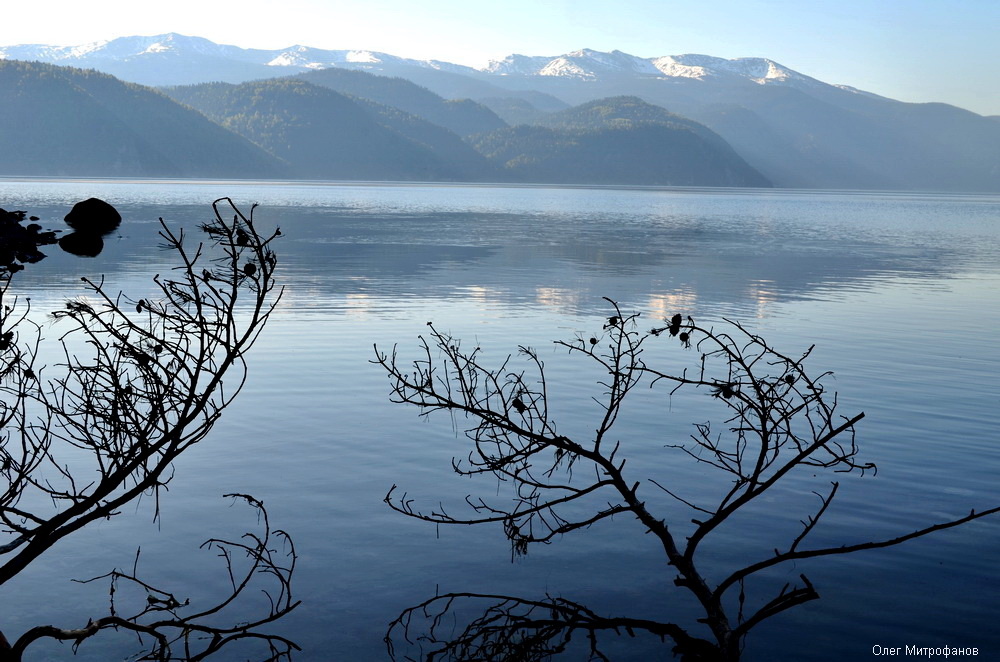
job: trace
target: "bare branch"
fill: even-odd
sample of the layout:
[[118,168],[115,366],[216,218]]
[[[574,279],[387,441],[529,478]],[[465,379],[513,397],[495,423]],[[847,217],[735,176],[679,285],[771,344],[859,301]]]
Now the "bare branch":
[[[172,480],[174,459],[205,438],[246,381],[246,357],[282,295],[273,278],[277,260],[270,245],[281,233],[260,234],[252,210],[245,216],[228,197],[213,202],[214,218],[200,228],[206,240],[197,244],[161,220],[161,244],[180,259],[170,273],[153,278],[157,296],[134,299],[113,291],[104,280],[81,279],[85,294],[49,316],[61,330],[62,360],[54,366],[38,365],[42,327],[32,319],[29,303],[15,296],[11,277],[37,256],[23,249],[0,268],[0,585],[14,577],[54,545],[94,521],[115,517],[127,503],[152,495],[158,518],[161,490]],[[30,629],[10,646],[15,660],[33,642],[44,637],[81,642],[108,628],[130,630],[152,642],[144,660],[202,659],[234,641],[258,640],[266,644],[268,659],[289,659],[295,644],[257,630],[294,609],[290,581],[296,555],[287,534],[272,530],[261,502],[246,495],[235,495],[259,511],[265,531],[235,541],[214,538],[205,544],[223,557],[233,581],[231,595],[194,614],[180,614],[187,603],[142,581],[136,574],[115,570],[105,576],[112,584],[111,615],[71,630],[47,626]],[[247,588],[265,578],[272,580],[266,614],[235,626],[219,626],[215,617],[246,594]],[[126,585],[142,588],[148,600],[130,616],[121,617],[114,602],[115,588]],[[0,232],[16,232],[2,217]],[[235,563],[234,553],[247,557],[245,565]],[[271,546],[284,546],[285,561]]]
[[[418,405],[423,415],[442,410],[465,417],[471,425],[465,433],[473,445],[465,462],[454,461],[454,470],[463,475],[491,474],[512,488],[507,500],[466,497],[472,516],[453,516],[442,509],[421,511],[407,494],[395,499],[395,485],[385,499],[396,512],[437,524],[501,524],[515,553],[525,553],[531,543],[548,543],[562,535],[623,514],[636,518],[659,544],[677,586],[693,594],[703,612],[695,619],[709,628],[713,640],[691,639],[679,625],[600,617],[579,604],[551,597],[538,601],[517,597],[454,593],[438,596],[406,611],[393,624],[386,639],[392,654],[394,637],[426,646],[423,659],[545,659],[567,650],[574,632],[586,632],[591,659],[605,659],[596,644],[595,632],[640,629],[673,640],[684,660],[739,660],[747,632],[765,620],[820,596],[804,574],[800,586],[784,586],[746,618],[746,579],[780,563],[891,546],[996,513],[1000,508],[986,510],[890,539],[808,550],[801,547],[832,507],[840,484],[834,480],[828,492],[813,491],[821,503],[801,519],[802,530],[776,545],[774,555],[722,573],[726,578],[713,587],[699,563],[699,546],[724,523],[736,524],[742,512],[797,468],[875,475],[875,465],[858,459],[855,429],[865,413],[840,414],[837,396],[823,385],[830,372],[814,373],[806,366],[813,347],[796,356],[781,352],[740,323],[727,320],[722,330],[699,325],[679,313],[646,333],[636,331],[638,314],[626,314],[614,302],[600,333],[555,343],[593,366],[602,395],[594,401],[594,436],[574,440],[560,434],[549,414],[549,387],[543,365],[535,352],[520,348],[527,367],[520,371],[510,356],[493,370],[479,362],[480,348],[465,353],[457,340],[434,329],[421,340],[421,357],[405,369],[392,354],[377,352],[375,361],[389,374],[392,401]],[[618,452],[629,440],[607,443],[629,393],[642,383],[654,388],[668,384],[671,397],[682,390],[705,394],[721,411],[722,426],[697,422],[688,442],[664,444],[694,461],[694,466],[730,477],[730,483],[709,506],[684,495],[672,485],[669,475],[632,476],[643,467],[626,468]],[[706,516],[692,519],[693,530],[680,545],[669,523],[638,494],[646,480],[674,500]],[[679,350],[694,353],[694,366],[668,372],[647,364],[643,351],[654,338],[677,338]],[[455,618],[483,599],[495,600],[455,633],[444,629],[445,614]],[[428,632],[413,639],[416,614],[429,622]],[[736,622],[728,616],[734,601],[728,590],[738,585]]]

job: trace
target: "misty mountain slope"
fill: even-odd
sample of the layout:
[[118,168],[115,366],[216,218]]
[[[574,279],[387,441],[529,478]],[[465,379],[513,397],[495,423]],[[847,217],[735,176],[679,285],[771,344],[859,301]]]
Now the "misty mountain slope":
[[385,105],[364,98],[352,98],[353,101],[369,111],[378,123],[391,130],[428,149],[438,157],[459,171],[458,179],[474,181],[495,179],[496,168],[468,143],[452,131],[394,107]]
[[0,61],[0,95],[6,101],[0,108],[0,148],[7,157],[0,167],[0,173],[28,175],[212,177],[277,177],[285,172],[281,163],[255,145],[213,123],[200,114],[179,105],[154,90],[118,80],[106,74],[38,63]]
[[479,100],[485,98],[505,97],[522,99],[543,111],[550,112],[570,107],[570,103],[560,97],[540,90],[532,84],[508,85],[502,80],[467,67],[454,70],[446,70],[434,67],[422,66],[412,61],[379,61],[360,64],[341,65],[345,68],[357,69],[379,75],[405,79],[425,88],[446,99],[468,99]]
[[470,139],[478,150],[503,169],[508,180],[566,184],[704,186],[770,186],[768,180],[738,157],[732,149],[721,149],[691,131],[653,122],[637,122],[628,124],[619,123],[596,129],[555,129],[546,127],[523,125],[474,136]]
[[[901,181],[886,178],[851,160],[835,159],[813,147],[808,140],[799,140],[784,133],[756,113],[742,106],[721,104],[707,109],[700,115],[702,120],[719,134],[728,136],[728,142],[739,154],[752,154],[753,166],[770,179],[785,187],[798,188],[823,188],[816,185],[817,179],[827,182],[867,182],[881,181],[884,189],[901,189]],[[860,186],[841,185],[841,188],[865,188]]]
[[306,73],[297,76],[302,80],[346,94],[367,99],[402,110],[450,130],[461,136],[465,136],[506,126],[505,122],[488,108],[468,100],[449,101],[423,87],[404,79],[376,75],[362,71],[339,69],[325,69]]
[[532,124],[536,123],[548,114],[524,99],[509,97],[489,97],[478,99],[478,102],[488,107],[509,125],[513,126],[521,124]]
[[278,71],[268,65],[237,60],[219,55],[203,54],[193,59],[181,53],[165,52],[146,52],[123,59],[104,59],[90,58],[72,62],[72,66],[94,68],[123,80],[153,87],[194,84],[222,80],[238,82],[287,75],[286,71]]
[[[704,122],[730,142],[738,151],[775,181],[786,182],[790,186],[915,190],[1000,191],[1000,128],[981,116],[944,104],[909,104],[837,91],[850,98],[838,100],[825,90],[809,91],[787,88],[764,88],[742,98],[742,106],[759,118],[752,130],[718,114],[718,107],[692,110],[691,116]],[[760,138],[766,133],[772,137],[766,141]]]
[[[529,89],[517,89],[515,90],[508,90],[506,94],[503,98],[523,100],[544,113],[558,112],[572,106],[563,100],[548,94]],[[479,101],[481,97],[472,97]]]
[[[679,182],[683,179],[675,164],[686,161],[696,179],[728,182],[705,185],[736,186],[769,186],[770,182],[749,164],[720,136],[703,125],[632,96],[622,96],[593,101],[565,110],[544,115],[537,120],[536,124],[576,136],[589,136],[589,140],[594,140],[594,134],[612,131],[608,136],[615,136],[625,141],[619,148],[608,147],[613,151],[631,150],[635,175],[647,182],[662,176],[664,181]],[[596,170],[607,161],[615,161],[618,157],[610,154],[605,158],[598,157],[590,166]],[[640,135],[652,141],[648,148],[636,141],[635,135]],[[612,178],[615,182],[627,169],[618,164],[619,174]],[[494,149],[493,154],[503,151]]]
[[850,113],[808,97],[795,90],[766,91],[766,104],[714,104],[702,109],[693,110],[691,114],[722,136],[751,163],[773,181],[789,187],[863,189],[869,188],[892,189],[907,189],[905,174],[898,165],[881,162],[882,155],[899,154],[900,146],[894,144],[891,134],[856,118]]
[[861,95],[854,95],[869,103],[877,103],[878,107],[860,108],[854,111],[887,132],[897,136],[905,151],[901,159],[905,176],[916,184],[915,188],[931,188],[935,185],[952,190],[1000,190],[1000,127],[988,118],[947,104],[935,103],[905,103],[882,98],[866,99]]
[[[403,78],[445,98],[508,100],[490,102],[511,121],[541,121],[533,109],[509,100],[523,100],[541,112],[558,112],[569,104],[577,105],[608,97],[634,96],[705,125],[725,139],[745,160],[779,186],[803,187],[1000,192],[1000,122],[944,104],[908,104],[843,86],[830,85],[765,58],[724,59],[708,55],[688,54],[641,58],[618,51],[603,52],[586,49],[549,57],[511,55],[480,70],[444,62],[415,60],[372,51],[336,51],[297,46],[275,50],[243,49],[170,33],[153,37],[130,37],[75,47],[26,46],[0,47],[0,58],[23,57],[93,67],[145,82],[189,75],[194,80],[229,80],[262,77],[334,70],[354,70]],[[439,117],[431,120],[465,133],[475,125],[454,125]],[[400,100],[374,99],[413,113]]]
[[459,180],[467,177],[460,167],[427,147],[379,123],[370,110],[340,93],[296,79],[286,78],[258,81],[238,85],[219,83],[165,89],[173,98],[198,110],[227,128],[247,138],[290,164],[295,176],[310,179],[391,180]]
[[[588,102],[563,111],[545,115],[535,123],[552,128],[578,130],[596,130],[604,128],[618,128],[625,129],[646,123],[655,123],[680,131],[689,131],[705,142],[707,146],[729,155],[736,162],[744,161],[721,136],[703,124],[671,112],[660,106],[654,105],[634,96],[618,96]],[[747,171],[752,170],[747,165]]]
[[54,46],[35,44],[0,46],[0,59],[32,60],[65,66],[96,69],[125,80],[151,86],[172,86],[216,82],[239,83],[332,68],[364,71],[385,76],[398,76],[427,88],[447,99],[461,99],[491,96],[510,96],[523,98],[543,110],[557,110],[568,105],[559,100],[531,90],[506,90],[481,79],[473,68],[442,62],[409,59],[375,51],[324,49],[295,45],[280,49],[259,49],[217,44],[201,37],[166,33],[152,36],[126,36],[110,40],[72,46]]
[[706,140],[722,145],[726,142],[719,136],[704,125],[633,96],[617,96],[592,101],[561,111],[544,115],[534,123],[553,128],[576,129],[597,129],[616,126],[626,128],[637,123],[658,123],[678,129],[691,131]]
[[737,152],[779,186],[829,188],[979,191],[1000,191],[997,157],[1000,152],[994,121],[945,104],[907,104],[868,93],[832,85],[792,72],[770,61],[757,59],[729,61],[699,55],[701,65],[661,66],[677,75],[638,75],[630,71],[605,72],[596,67],[585,75],[561,75],[550,67],[547,73],[508,73],[502,84],[519,87],[528,86],[580,103],[603,96],[631,94],[709,126],[731,144]]
[[1000,191],[996,157],[1000,152],[995,123],[973,113],[942,104],[908,104],[813,81],[796,84],[773,83],[761,84],[741,79],[713,80],[610,77],[594,81],[538,76],[539,85],[566,98],[585,99],[603,92],[618,94],[628,91],[652,104],[662,106],[709,127],[727,141],[744,159],[780,187],[922,190]]

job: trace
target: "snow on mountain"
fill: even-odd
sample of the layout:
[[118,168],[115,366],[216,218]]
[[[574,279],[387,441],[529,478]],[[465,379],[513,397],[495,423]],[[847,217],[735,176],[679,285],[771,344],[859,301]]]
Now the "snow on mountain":
[[221,58],[242,63],[300,70],[345,66],[355,68],[388,64],[413,66],[469,74],[477,71],[469,67],[440,61],[407,59],[381,52],[362,50],[329,50],[297,45],[282,49],[244,49],[236,46],[217,44],[204,38],[169,33],[161,35],[125,37],[76,46],[51,46],[35,44],[0,47],[0,59],[22,59],[74,66],[94,66],[103,62],[126,62],[157,56],[193,60],[203,57]]
[[346,52],[344,62],[357,63],[379,63],[384,61],[387,56],[381,53],[377,54],[370,51],[360,51],[355,50]]
[[729,60],[712,56],[692,54],[642,58],[630,55],[617,50],[608,53],[585,49],[554,57],[532,57],[520,55],[512,55],[502,60],[492,61],[480,71],[493,74],[531,76],[560,76],[585,80],[594,80],[604,76],[624,74],[662,78],[682,78],[705,79],[723,76],[747,79],[760,84],[816,81],[770,60],[763,58],[741,58]]
[[502,75],[530,75],[535,74],[554,58],[549,56],[528,56],[517,54],[512,54],[501,60],[492,60],[482,71],[486,73]]
[[155,54],[169,54],[173,56],[204,55],[227,58],[238,58],[242,49],[236,47],[217,44],[204,38],[186,36],[173,33],[147,37],[126,37],[98,43],[76,57],[112,60],[128,59],[142,55]]
[[740,58],[729,60],[708,55],[665,55],[660,57],[642,58],[619,51],[605,53],[586,49],[554,57],[529,57],[522,55],[511,55],[503,59],[490,62],[482,71],[490,74],[533,76],[561,76],[586,80],[594,80],[607,75],[624,74],[662,78],[687,78],[704,79],[722,76],[745,78],[759,84],[774,83],[805,82],[815,80],[765,58]]
[[480,70],[468,66],[436,60],[408,60],[409,63],[417,66],[467,75],[481,73]]
[[325,50],[296,45],[280,51],[261,51],[275,57],[263,63],[269,66],[282,67],[295,67],[313,69],[319,69],[338,66],[348,63],[372,64],[381,62],[386,58],[393,57],[366,51],[340,50]]
[[713,75],[712,70],[704,66],[690,62],[684,60],[684,56],[664,56],[651,59],[651,62],[656,69],[664,75],[668,77],[704,79]]
[[227,58],[238,58],[244,49],[233,46],[221,45],[200,37],[190,37],[173,33],[144,37],[140,36],[126,37],[73,46],[20,45],[0,47],[0,59],[15,59],[36,60],[56,64],[76,65],[83,62],[96,61],[122,61],[149,54],[206,55]]
[[106,41],[74,46],[54,46],[38,44],[28,44],[4,47],[0,47],[0,59],[36,60],[55,63],[64,60],[70,60],[87,56],[91,52],[100,49],[109,42]]
[[532,76],[561,77],[592,82],[607,77],[636,76],[646,78],[670,78],[704,79],[717,78],[744,79],[760,84],[819,84],[815,80],[765,58],[726,59],[704,55],[690,54],[643,58],[618,51],[605,52],[583,49],[557,56],[529,56],[514,54],[478,69],[441,61],[408,59],[376,51],[358,50],[329,50],[297,45],[275,50],[250,49],[218,44],[203,38],[170,33],[162,35],[126,37],[76,46],[19,45],[0,48],[0,59],[23,59],[75,66],[90,66],[100,68],[115,63],[131,63],[164,59],[173,62],[184,61],[191,67],[209,58],[286,71],[290,73],[333,67],[359,68],[375,71],[385,68],[412,67],[427,68],[469,75]]
[[656,69],[666,76],[702,79],[721,76],[734,76],[750,80],[759,84],[799,82],[803,83],[816,81],[766,58],[749,58],[725,59],[711,56],[695,54],[667,56],[650,59]]
[[503,75],[522,75],[563,76],[582,79],[594,79],[603,75],[623,73],[645,75],[655,75],[659,73],[649,60],[630,55],[617,50],[607,53],[587,49],[583,49],[555,57],[512,55],[498,61],[491,61],[481,72]]

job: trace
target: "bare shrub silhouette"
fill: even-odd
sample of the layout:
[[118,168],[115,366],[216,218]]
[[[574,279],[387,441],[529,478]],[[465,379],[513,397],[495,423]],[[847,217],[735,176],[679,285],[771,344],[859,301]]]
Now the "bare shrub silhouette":
[[[24,243],[39,234],[36,227],[22,233],[8,222],[8,233],[21,241],[0,274],[0,557],[0,587],[59,542],[92,523],[119,515],[123,507],[143,497],[155,499],[155,516],[159,517],[161,491],[173,478],[172,462],[204,439],[240,391],[247,376],[246,357],[280,298],[273,276],[277,260],[271,245],[281,231],[262,236],[253,222],[253,209],[246,216],[226,197],[213,202],[214,216],[200,227],[203,239],[195,243],[160,220],[162,245],[180,259],[170,274],[154,277],[156,295],[135,300],[111,291],[102,280],[83,279],[84,296],[50,314],[57,327],[68,328],[60,338],[62,359],[53,366],[41,365],[42,324],[33,314],[29,300],[18,297],[12,284],[17,272],[37,257]],[[104,577],[111,583],[111,613],[72,628],[41,625],[7,642],[0,634],[0,661],[20,660],[28,645],[45,638],[73,641],[75,647],[106,628],[133,631],[145,648],[137,660],[201,660],[236,642],[255,641],[263,646],[262,660],[290,659],[295,644],[281,636],[260,631],[295,608],[290,583],[296,554],[286,533],[271,528],[262,504],[248,495],[232,495],[258,511],[262,530],[237,540],[212,539],[204,544],[223,558],[232,589],[212,605],[192,605],[174,596],[170,589],[150,586],[138,576],[137,564],[130,572],[115,570]],[[267,598],[257,616],[226,624],[225,611],[263,590]],[[128,587],[141,592],[140,605],[124,609],[122,603]],[[13,224],[23,222],[23,214],[7,218]]]
[[[544,365],[535,349],[518,348],[527,368],[514,368],[512,356],[495,369],[482,364],[479,346],[467,352],[458,340],[430,326],[418,359],[403,365],[396,354],[376,351],[376,361],[389,374],[392,401],[417,405],[424,416],[436,411],[452,412],[472,422],[465,434],[473,445],[466,458],[452,462],[456,473],[467,476],[488,476],[513,490],[510,499],[466,496],[467,513],[456,516],[442,506],[423,511],[394,485],[385,498],[390,507],[404,515],[440,525],[494,524],[502,526],[515,555],[618,515],[637,518],[675,573],[674,584],[695,597],[702,610],[692,620],[704,625],[664,623],[626,616],[603,616],[574,601],[549,595],[539,598],[459,592],[438,595],[406,610],[391,624],[386,639],[391,658],[414,659],[400,645],[417,645],[425,660],[546,660],[569,649],[574,637],[594,661],[608,659],[601,649],[602,637],[641,632],[673,641],[673,652],[683,660],[738,661],[748,632],[763,621],[820,596],[804,573],[796,585],[773,586],[768,593],[750,601],[746,592],[772,584],[764,573],[770,568],[804,559],[845,554],[891,546],[996,513],[1000,508],[991,508],[886,539],[811,546],[808,539],[833,504],[840,483],[831,481],[825,492],[815,492],[799,527],[785,539],[773,541],[772,552],[741,567],[717,568],[697,554],[723,523],[733,523],[798,467],[816,472],[873,474],[875,465],[859,461],[854,429],[864,413],[840,414],[836,395],[823,385],[828,373],[815,374],[806,365],[812,348],[797,356],[783,353],[742,325],[729,321],[719,330],[678,314],[646,332],[637,331],[638,314],[625,314],[611,301],[612,312],[598,335],[555,343],[574,357],[591,362],[600,374],[601,397],[595,400],[593,436],[576,440],[560,433],[553,419]],[[691,471],[687,462],[667,464],[666,475],[650,475],[651,468],[626,463],[624,445],[641,440],[615,440],[612,432],[628,396],[639,387],[665,388],[670,395],[690,389],[703,393],[725,411],[722,431],[707,423],[696,424],[687,442],[670,446],[697,466],[729,478],[712,483],[725,486],[713,497],[681,495],[668,471]],[[646,363],[643,351],[659,337],[672,339],[694,359],[689,368],[671,372]],[[667,520],[663,499],[678,504],[691,515]]]

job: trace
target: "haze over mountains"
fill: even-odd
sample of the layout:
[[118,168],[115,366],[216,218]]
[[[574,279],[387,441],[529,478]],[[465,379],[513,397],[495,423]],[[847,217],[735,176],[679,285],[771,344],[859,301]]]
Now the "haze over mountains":
[[[404,149],[383,135],[371,154],[403,149],[395,169],[382,169],[374,155],[364,178],[528,181],[574,183],[729,185],[955,191],[1000,191],[1000,122],[945,104],[903,103],[844,86],[830,85],[761,57],[729,60],[703,55],[677,55],[648,58],[586,50],[551,57],[512,55],[481,70],[437,61],[422,61],[369,51],[326,50],[297,46],[279,50],[244,49],[171,33],[154,37],[130,37],[78,47],[24,46],[0,47],[0,57],[92,68],[144,85],[189,85],[211,81],[231,84],[198,89],[170,88],[166,93],[263,149],[293,176],[351,177],[348,161],[321,167],[316,154],[302,162],[290,142],[278,147],[274,132],[262,137],[268,123],[285,122],[311,103],[310,131],[296,125],[302,149],[311,141],[303,136],[324,132],[329,149],[346,150],[335,138],[362,115],[344,114],[345,103],[354,104],[378,126],[414,146]],[[255,96],[250,89],[235,89],[246,81],[300,74],[295,85],[268,83],[271,106],[248,108]],[[588,121],[558,119],[563,111],[583,105]],[[239,118],[258,113],[257,125]],[[596,121],[603,111],[608,121]]]

